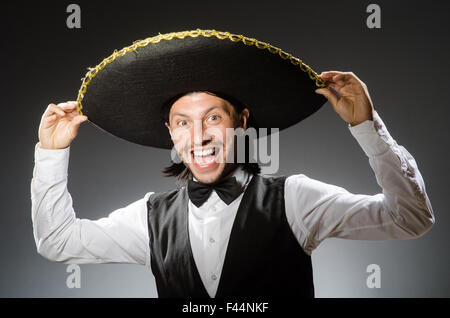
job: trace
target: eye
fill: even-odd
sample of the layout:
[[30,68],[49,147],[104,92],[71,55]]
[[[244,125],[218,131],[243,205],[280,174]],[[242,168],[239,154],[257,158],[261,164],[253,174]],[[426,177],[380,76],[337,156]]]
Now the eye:
[[179,120],[177,123],[177,125],[182,127],[183,126],[187,125],[187,121],[185,120]]
[[212,115],[207,119],[210,121],[215,121],[219,120],[220,116],[218,115]]

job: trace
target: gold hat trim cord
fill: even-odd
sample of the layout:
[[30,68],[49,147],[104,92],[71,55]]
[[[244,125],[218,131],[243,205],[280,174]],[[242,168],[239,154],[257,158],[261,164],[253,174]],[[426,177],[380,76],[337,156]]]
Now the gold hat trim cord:
[[124,56],[126,53],[135,51],[138,47],[144,47],[151,43],[157,43],[163,40],[170,40],[174,38],[184,39],[186,36],[195,37],[201,36],[208,37],[214,36],[220,39],[228,39],[234,42],[241,42],[249,46],[255,46],[259,49],[266,49],[273,54],[277,54],[283,59],[289,59],[292,64],[299,67],[303,72],[308,73],[310,79],[314,81],[317,87],[326,87],[320,76],[301,60],[283,51],[279,48],[273,46],[267,43],[259,41],[253,38],[249,38],[242,35],[238,35],[214,30],[205,30],[197,29],[195,30],[169,33],[165,34],[159,34],[156,36],[147,38],[143,40],[137,40],[130,46],[122,48],[120,51],[114,50],[113,54],[106,58],[99,64],[93,68],[90,68],[82,80],[82,84],[79,90],[77,99],[78,105],[77,109],[81,115],[82,113],[82,101],[86,92],[87,87],[95,76],[110,63],[112,63],[116,58]]

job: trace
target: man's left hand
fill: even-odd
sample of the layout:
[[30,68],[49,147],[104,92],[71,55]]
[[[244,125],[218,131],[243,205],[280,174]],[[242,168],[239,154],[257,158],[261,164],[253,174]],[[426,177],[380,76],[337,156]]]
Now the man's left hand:
[[[323,72],[319,75],[328,87],[325,88],[316,89],[316,93],[325,96],[332,105],[335,111],[339,114],[341,118],[352,126],[357,125],[367,120],[373,120],[373,113],[374,109],[366,84],[361,81],[356,75],[351,72],[346,72],[330,71],[328,72]],[[333,88],[340,95],[340,99],[331,89],[327,88],[329,87]]]

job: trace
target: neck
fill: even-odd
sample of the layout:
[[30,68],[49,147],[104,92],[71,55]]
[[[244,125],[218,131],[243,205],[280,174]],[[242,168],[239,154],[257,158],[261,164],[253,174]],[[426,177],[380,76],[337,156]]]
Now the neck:
[[[219,177],[215,180],[211,182],[207,182],[210,183],[214,183],[227,178],[231,176],[237,169],[238,168],[238,164],[234,163],[229,163],[227,164],[226,164],[224,169]],[[199,181],[198,180],[194,175],[192,176],[195,181]]]

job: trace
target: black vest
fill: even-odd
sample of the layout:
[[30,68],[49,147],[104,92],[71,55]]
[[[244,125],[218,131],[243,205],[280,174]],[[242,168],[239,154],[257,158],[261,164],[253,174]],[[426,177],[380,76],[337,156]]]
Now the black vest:
[[[285,215],[284,187],[286,177],[269,177],[255,174],[247,187],[240,204],[233,224],[217,292],[215,298],[234,296],[264,296],[273,297],[284,296],[314,298],[314,291],[311,258],[305,253],[292,232]],[[188,227],[188,197],[186,185],[171,191],[152,194],[147,202],[149,238],[151,254],[151,268],[155,278],[159,297],[173,297],[188,298],[192,297],[209,298],[194,261],[190,243]]]

